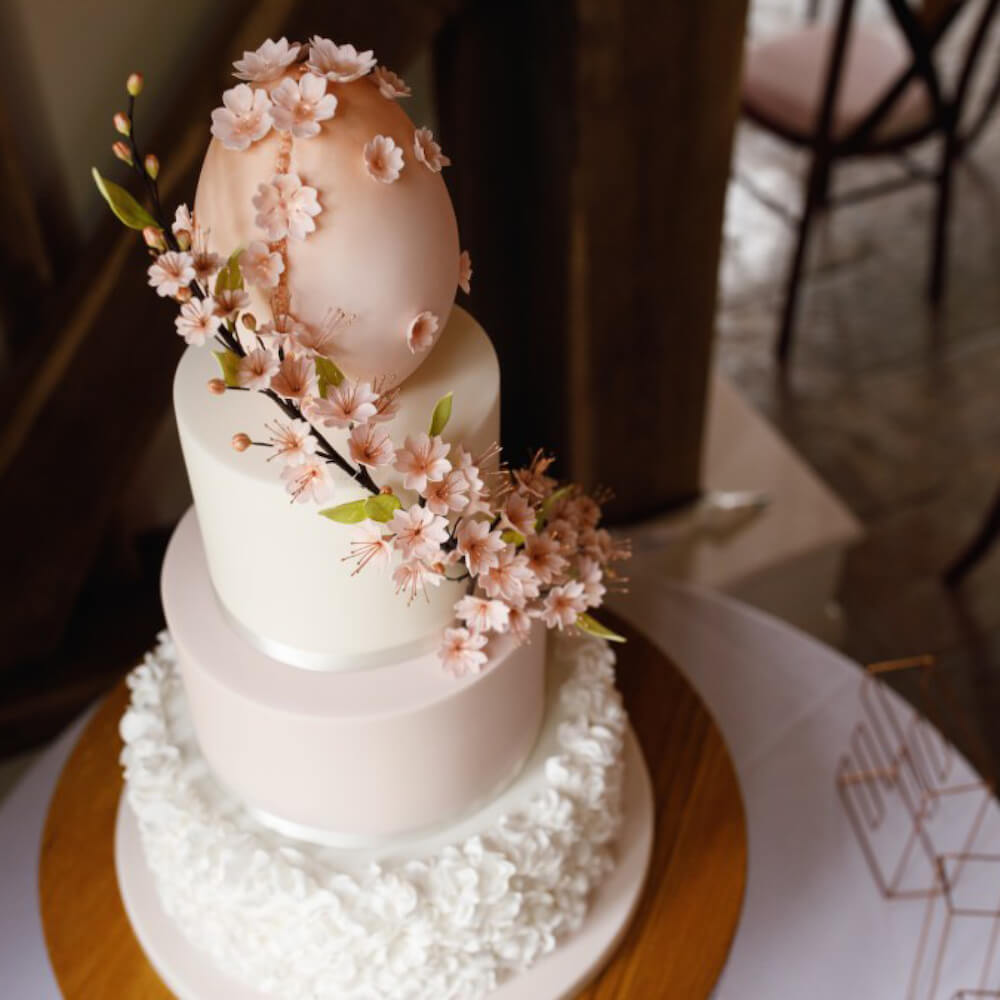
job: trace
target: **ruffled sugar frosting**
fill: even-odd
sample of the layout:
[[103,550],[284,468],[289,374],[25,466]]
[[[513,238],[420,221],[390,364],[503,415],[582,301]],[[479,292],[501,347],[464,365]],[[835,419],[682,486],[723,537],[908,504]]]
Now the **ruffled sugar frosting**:
[[554,949],[560,937],[577,929],[586,915],[590,893],[614,866],[613,846],[622,822],[623,752],[626,716],[614,686],[613,653],[599,640],[558,637],[552,644],[550,671],[564,677],[551,710],[554,747],[544,761],[542,782],[523,803],[486,823],[482,829],[419,857],[344,861],[345,854],[281,836],[259,826],[215,784],[196,748],[187,717],[183,691],[170,638],[164,633],[156,649],[130,674],[131,704],[120,724],[128,801],[137,816],[146,857],[165,909],[188,938],[209,954],[221,970],[266,994],[291,1000],[474,1000]]

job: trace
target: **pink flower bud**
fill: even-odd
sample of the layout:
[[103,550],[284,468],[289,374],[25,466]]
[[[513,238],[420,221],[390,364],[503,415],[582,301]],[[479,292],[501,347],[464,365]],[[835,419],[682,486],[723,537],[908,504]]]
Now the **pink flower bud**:
[[247,450],[252,444],[251,440],[247,434],[241,432],[234,435],[231,442],[232,446],[234,450],[241,453]]
[[219,395],[223,395],[226,390],[225,382],[219,378],[212,378],[207,384],[209,391],[214,394]]
[[167,249],[165,238],[162,230],[156,227],[148,226],[142,230],[143,237],[146,245],[153,249],[161,252]]
[[133,162],[131,151],[128,145],[121,141],[117,141],[112,146],[113,154],[122,161],[131,166]]
[[252,331],[256,331],[257,327],[257,322],[255,316],[251,313],[244,313],[241,317],[241,321],[246,329]]
[[143,76],[139,73],[131,73],[127,79],[126,84],[126,89],[128,94],[133,97],[138,97],[143,88]]
[[131,122],[128,116],[123,112],[117,112],[113,118],[113,123],[116,130],[123,136],[129,136],[131,131]]
[[185,230],[180,230],[175,235],[179,249],[183,251],[189,250],[192,242],[190,233]]
[[183,304],[190,301],[192,297],[192,292],[189,286],[181,286],[173,297],[178,302]]
[[154,154],[147,154],[144,159],[144,166],[147,174],[154,180],[157,178],[160,168],[159,160]]

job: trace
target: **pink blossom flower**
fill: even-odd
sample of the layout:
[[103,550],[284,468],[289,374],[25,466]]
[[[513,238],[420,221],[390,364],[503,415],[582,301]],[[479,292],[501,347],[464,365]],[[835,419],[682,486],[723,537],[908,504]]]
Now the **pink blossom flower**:
[[260,184],[257,192],[253,197],[253,205],[258,210],[254,223],[265,231],[268,240],[273,242],[289,236],[302,241],[316,228],[314,219],[321,211],[315,188],[304,186],[296,173],[275,174],[269,182]]
[[357,525],[350,543],[350,554],[344,559],[353,559],[358,562],[351,575],[357,574],[369,565],[373,565],[378,570],[383,571],[388,567],[391,557],[391,548],[388,537],[384,535],[382,527],[379,523],[366,520]]
[[442,573],[418,559],[402,562],[393,573],[393,580],[396,585],[396,594],[402,592],[406,594],[408,603],[412,602],[419,591],[423,592],[426,599],[428,585],[439,586],[444,578]]
[[239,268],[246,283],[264,288],[273,288],[278,285],[279,277],[284,270],[284,263],[280,253],[275,253],[270,251],[267,244],[261,241],[252,241],[244,252],[239,256]]
[[583,587],[583,597],[588,607],[597,607],[602,603],[606,590],[603,581],[603,573],[601,565],[595,560],[587,556],[581,556],[578,561],[577,568],[579,580]]
[[434,341],[434,335],[439,327],[439,320],[433,312],[424,311],[414,318],[407,330],[407,343],[411,353],[415,353],[425,351],[431,347]]
[[237,368],[236,377],[239,385],[245,388],[262,391],[270,387],[271,379],[279,371],[279,360],[275,353],[265,348],[256,348],[248,353],[241,359]]
[[529,640],[532,623],[532,617],[524,608],[511,607],[509,617],[509,630],[519,643],[523,643]]
[[562,629],[573,625],[577,619],[587,608],[583,584],[578,581],[570,581],[563,585],[552,588],[545,597],[542,610],[542,617],[548,627]]
[[291,44],[283,37],[276,42],[269,38],[256,51],[244,51],[242,59],[234,62],[235,75],[238,79],[264,83],[276,79],[282,75],[287,67],[297,60],[300,49],[300,44]]
[[567,561],[560,553],[560,546],[556,540],[545,535],[535,535],[527,538],[524,547],[524,553],[527,558],[529,567],[542,584],[548,584],[559,577],[566,569]]
[[405,559],[413,560],[437,561],[441,555],[440,548],[448,538],[448,524],[447,520],[418,505],[414,505],[407,509],[396,510],[388,526],[395,536],[394,545],[403,555]]
[[378,66],[371,75],[371,79],[376,85],[383,96],[389,99],[405,98],[411,96],[411,88],[395,73],[383,66]]
[[509,625],[510,608],[499,600],[487,599],[473,595],[467,595],[457,602],[455,606],[455,614],[465,622],[472,631],[482,633],[491,631],[498,632],[505,632]]
[[456,535],[457,543],[457,550],[465,559],[468,570],[474,577],[497,565],[499,559],[499,552],[506,548],[499,531],[490,529],[489,522],[464,518],[459,524]]
[[471,673],[479,673],[487,664],[487,655],[481,650],[487,641],[486,635],[472,632],[465,628],[449,628],[444,631],[444,638],[439,654],[444,670],[456,678]]
[[474,462],[470,453],[463,446],[456,446],[454,453],[454,463],[456,468],[460,470],[468,483],[469,503],[465,510],[465,515],[468,517],[476,513],[482,513],[491,514],[490,506],[485,501],[485,488],[478,465]]
[[273,320],[262,325],[257,332],[257,336],[265,346],[272,350],[281,350],[287,354],[292,345],[292,341],[297,341],[300,333],[305,330],[304,326],[287,313],[276,315]]
[[561,506],[560,516],[564,517],[579,531],[588,528],[596,528],[601,518],[601,509],[599,504],[592,498],[586,495],[579,495],[568,500]]
[[285,482],[287,491],[295,502],[322,502],[328,499],[332,490],[332,486],[325,463],[314,458],[298,464],[285,466],[280,476]]
[[148,268],[148,281],[160,297],[173,297],[183,288],[187,288],[195,278],[195,274],[191,254],[186,252],[167,251],[158,255],[154,262]]
[[222,93],[223,106],[212,111],[211,134],[220,140],[226,148],[239,151],[245,150],[254,142],[264,137],[271,129],[273,122],[271,115],[271,100],[264,89],[253,89],[244,82]]
[[340,346],[341,333],[352,322],[355,317],[341,309],[336,309],[328,312],[319,324],[310,326],[300,323],[294,337],[299,346],[313,354],[329,358],[335,357]]
[[274,455],[284,461],[286,465],[299,465],[314,460],[318,442],[311,432],[309,424],[302,420],[293,419],[287,422],[275,421],[273,425],[269,425],[271,443],[274,449]]
[[334,82],[346,83],[358,79],[371,71],[376,63],[372,50],[358,52],[352,44],[338,45],[332,41],[315,35],[310,41],[308,68]]
[[430,170],[435,173],[440,172],[443,167],[450,164],[450,159],[442,153],[440,145],[434,140],[432,131],[425,127],[415,130],[414,139],[414,153],[418,161],[423,163]]
[[232,319],[239,312],[249,307],[250,301],[248,293],[242,289],[222,289],[214,297],[216,315],[223,319]]
[[376,414],[370,418],[370,422],[376,423],[389,421],[395,416],[399,409],[399,389],[392,389],[380,394],[376,402]]
[[275,128],[280,131],[289,132],[296,138],[306,139],[316,135],[320,130],[320,122],[332,118],[336,112],[338,101],[335,95],[327,93],[327,82],[322,76],[306,73],[298,82],[286,77],[271,92],[272,105],[271,114]]
[[537,512],[534,507],[522,493],[516,491],[510,493],[505,503],[502,515],[501,523],[505,526],[525,537],[535,533]]
[[312,401],[310,405],[310,419],[322,421],[325,426],[346,428],[353,424],[366,424],[376,412],[377,396],[372,390],[369,382],[355,382],[345,377],[340,385],[327,387],[326,399]]
[[438,436],[431,438],[424,431],[414,435],[407,435],[404,448],[397,449],[394,468],[404,475],[404,487],[422,493],[426,490],[428,481],[442,480],[452,468],[446,457],[451,447]]
[[174,220],[171,227],[173,234],[178,238],[182,234],[186,234],[188,238],[192,238],[194,231],[194,221],[190,210],[185,202],[176,206]]
[[468,484],[463,474],[459,470],[453,469],[440,480],[429,482],[424,492],[427,503],[427,508],[436,514],[447,516],[450,511],[461,511],[468,505],[469,499],[467,494]]
[[471,261],[471,256],[467,250],[463,250],[460,254],[459,259],[459,267],[458,286],[464,293],[469,294],[471,285],[470,284],[473,271]]
[[394,449],[389,434],[375,425],[369,424],[357,424],[351,431],[349,439],[349,453],[354,462],[373,468],[388,465],[393,461]]
[[215,335],[219,324],[219,319],[214,312],[214,303],[211,298],[203,299],[194,298],[181,306],[180,314],[175,320],[175,325],[178,333],[189,344],[201,346]]
[[313,361],[308,355],[289,353],[284,357],[277,375],[272,378],[271,389],[279,395],[291,399],[301,399],[306,396],[314,395],[316,391],[316,379]]
[[196,280],[206,289],[212,280],[221,268],[224,262],[220,255],[206,250],[201,250],[193,253],[192,257]]
[[528,600],[535,598],[539,595],[539,584],[537,578],[529,567],[527,557],[517,552],[513,546],[508,546],[499,552],[497,563],[478,576],[478,583],[489,597],[500,599],[512,607],[523,607]]
[[392,138],[381,135],[377,135],[364,146],[363,153],[364,160],[369,174],[373,179],[387,184],[395,182],[399,177],[404,165],[402,151],[396,144]]
[[545,534],[556,541],[564,553],[571,554],[577,547],[579,533],[568,519],[560,517],[549,521],[545,528]]

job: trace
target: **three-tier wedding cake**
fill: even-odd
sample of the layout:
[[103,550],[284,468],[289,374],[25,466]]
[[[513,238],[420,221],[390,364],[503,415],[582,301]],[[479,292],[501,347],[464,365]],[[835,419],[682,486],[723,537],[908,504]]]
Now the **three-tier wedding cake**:
[[[174,378],[174,408],[194,502],[172,538],[161,577],[168,631],[130,678],[132,702],[121,724],[126,789],[118,836],[132,833],[163,912],[185,941],[220,974],[261,996],[344,1000],[476,998],[524,974],[583,925],[595,890],[613,868],[622,821],[626,717],[613,684],[612,632],[592,618],[625,551],[600,524],[600,504],[578,487],[555,482],[544,454],[513,470],[499,459],[500,372],[487,333],[453,298],[472,276],[441,170],[450,163],[428,128],[416,128],[402,108],[409,87],[367,52],[316,37],[303,45],[269,41],[235,63],[237,81],[217,110],[193,208],[162,216],[155,158],[141,155],[132,126],[141,77],[128,78],[129,109],[116,116],[116,153],[142,179],[149,208],[94,171],[115,214],[146,237],[150,285],[178,302],[177,332],[189,343]],[[118,855],[123,891],[139,875]]]

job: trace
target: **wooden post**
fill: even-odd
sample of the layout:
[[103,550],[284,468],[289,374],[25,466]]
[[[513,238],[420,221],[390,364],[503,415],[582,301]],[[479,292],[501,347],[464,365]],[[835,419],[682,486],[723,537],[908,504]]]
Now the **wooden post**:
[[563,457],[559,470],[592,485],[610,485],[617,494],[611,513],[619,521],[647,516],[697,494],[723,210],[739,87],[746,0],[706,0],[652,4],[631,0],[509,0],[504,4],[475,5],[457,16],[439,39],[436,62],[444,144],[461,168],[450,177],[463,237],[476,269],[471,306],[496,342],[503,372],[503,437],[508,460],[515,461],[536,445],[552,446]]

